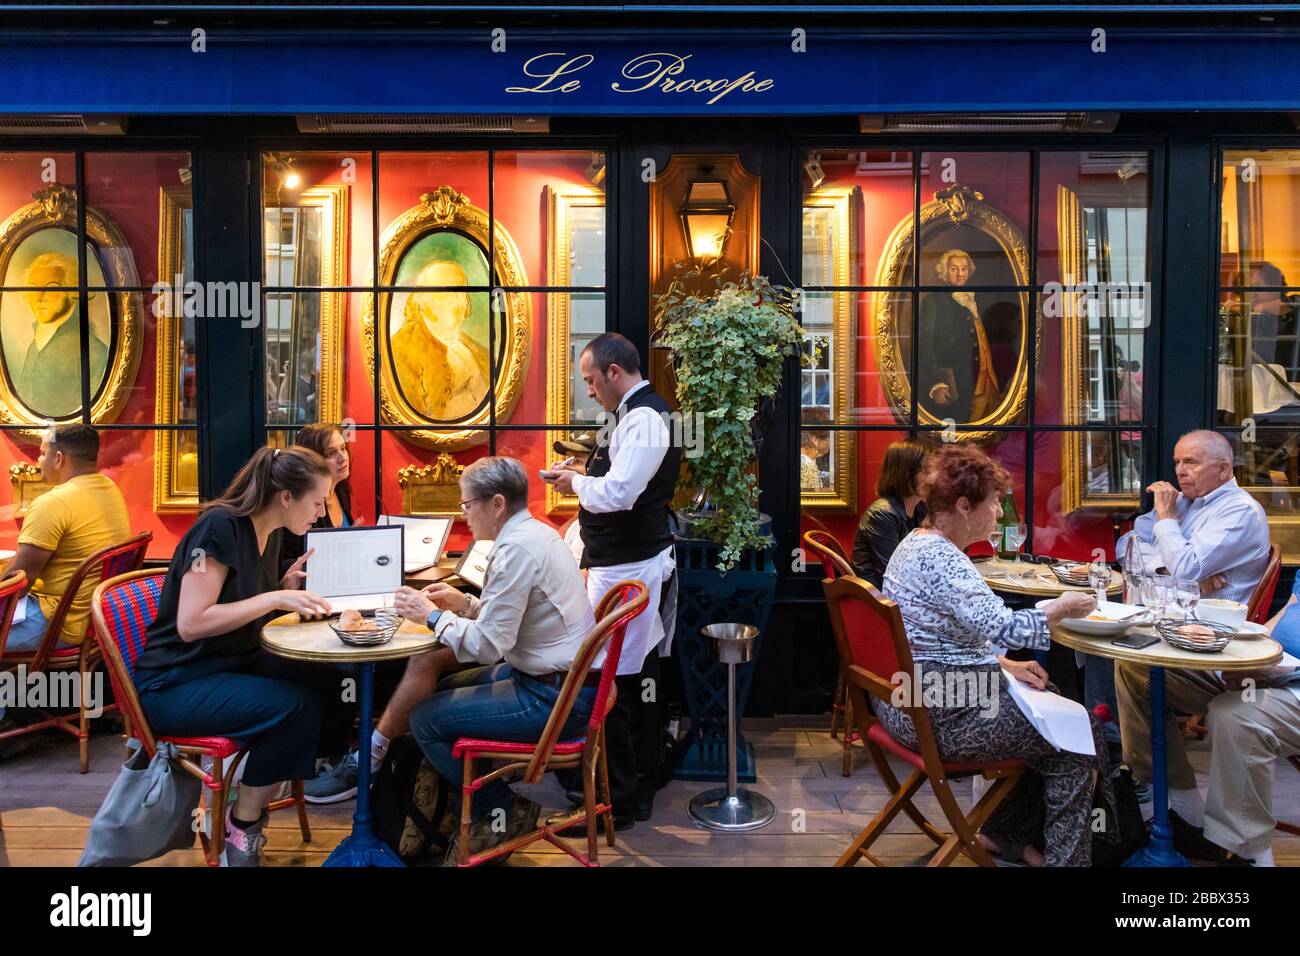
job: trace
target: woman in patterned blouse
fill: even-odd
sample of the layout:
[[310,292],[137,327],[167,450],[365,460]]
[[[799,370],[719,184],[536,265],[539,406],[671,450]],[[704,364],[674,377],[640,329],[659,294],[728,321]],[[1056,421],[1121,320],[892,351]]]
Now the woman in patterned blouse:
[[[940,756],[947,761],[993,761],[1017,757],[1031,768],[983,826],[980,839],[991,854],[1033,865],[1088,866],[1091,859],[1090,818],[1095,790],[1100,792],[1111,820],[1116,820],[1104,747],[1094,720],[1097,757],[1058,751],[1025,718],[1003,683],[1001,667],[1019,681],[1040,689],[1048,686],[1048,674],[1035,662],[1015,662],[999,656],[1002,648],[1046,649],[1049,643],[1049,623],[1090,613],[1096,604],[1088,593],[1068,592],[1041,609],[1010,610],[991,590],[963,551],[993,531],[1010,474],[975,447],[949,444],[928,456],[917,484],[927,508],[926,526],[911,532],[897,547],[885,571],[883,591],[900,608],[915,664],[921,672],[937,672],[945,687],[979,687],[981,700],[970,702],[965,693],[930,710]],[[876,705],[877,715],[891,735],[911,748],[917,745],[913,724],[902,710]]]

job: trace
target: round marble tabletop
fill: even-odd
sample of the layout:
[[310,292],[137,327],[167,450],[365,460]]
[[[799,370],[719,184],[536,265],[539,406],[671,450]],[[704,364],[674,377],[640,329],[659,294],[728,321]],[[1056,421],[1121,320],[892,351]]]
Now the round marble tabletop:
[[[1043,597],[1054,597],[1069,591],[1091,593],[1092,588],[1086,585],[1078,586],[1062,584],[1047,566],[1022,561],[1018,566],[1012,561],[994,557],[974,562],[975,566],[994,592]],[[1111,569],[1111,583],[1108,589],[1108,595],[1121,593],[1123,585],[1123,575],[1119,572]]]
[[[1176,648],[1159,639],[1157,643],[1141,649],[1118,647],[1111,643],[1116,638],[1111,636],[1100,637],[1080,634],[1060,625],[1051,628],[1052,640],[1062,645],[1084,653],[1152,666],[1190,670],[1223,671],[1258,670],[1270,667],[1282,658],[1281,645],[1266,635],[1250,635],[1232,640],[1223,651],[1212,653],[1199,653]],[[1128,629],[1128,635],[1157,635],[1152,627],[1139,625]]]
[[356,647],[344,644],[324,620],[301,621],[296,613],[290,613],[271,621],[263,628],[261,642],[265,649],[281,657],[297,660],[332,663],[360,663],[402,659],[424,653],[440,646],[435,636],[423,625],[404,621],[390,641],[382,645],[367,647]]

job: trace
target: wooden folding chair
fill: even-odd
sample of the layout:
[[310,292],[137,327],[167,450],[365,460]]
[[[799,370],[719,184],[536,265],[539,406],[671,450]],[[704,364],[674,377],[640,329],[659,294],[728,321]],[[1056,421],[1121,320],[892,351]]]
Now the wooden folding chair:
[[[1018,759],[982,762],[945,761],[940,757],[927,708],[920,701],[919,689],[901,709],[913,720],[920,749],[913,750],[894,740],[870,710],[868,695],[880,706],[892,706],[896,674],[913,680],[916,673],[899,608],[867,583],[855,577],[823,582],[841,661],[847,675],[849,700],[853,715],[877,773],[892,793],[889,800],[840,858],[835,866],[853,866],[863,856],[878,867],[884,865],[868,850],[901,810],[939,847],[926,865],[934,867],[948,866],[961,852],[979,865],[994,866],[993,859],[975,835],[1027,769]],[[969,815],[963,813],[950,787],[951,780],[977,774],[991,782]],[[914,794],[928,781],[953,832],[948,834],[935,827],[913,803]],[[886,751],[914,767],[906,783],[900,784],[886,757]]]
[[[23,664],[29,675],[52,671],[78,670],[82,690],[75,724],[71,715],[55,715],[43,711],[43,719],[0,734],[1,740],[53,727],[64,731],[79,739],[80,773],[89,771],[89,720],[86,713],[90,676],[100,661],[101,653],[95,638],[93,615],[80,645],[66,648],[55,648],[63,632],[64,621],[80,592],[108,579],[141,568],[153,533],[144,532],[121,543],[107,547],[88,556],[77,568],[50,618],[43,638],[34,651],[0,654],[0,671],[13,670]],[[114,703],[103,707],[104,714],[117,709]]]
[[1248,603],[1247,620],[1262,625],[1267,623],[1270,609],[1281,572],[1281,556],[1279,546],[1275,543],[1270,546],[1269,559],[1264,573],[1252,593]]
[[[209,834],[201,829],[199,833],[208,866],[219,866],[225,838],[225,811],[235,772],[248,754],[234,739],[216,736],[190,737],[157,736],[153,733],[143,713],[133,681],[134,665],[146,646],[146,630],[155,617],[167,571],[163,570],[138,570],[103,581],[94,591],[91,611],[114,692],[127,726],[151,759],[159,741],[175,744],[179,755],[176,764],[199,780],[210,795]],[[292,781],[292,795],[269,803],[267,810],[296,808],[303,842],[310,842],[311,836],[301,780]],[[211,772],[204,770],[200,761],[206,757],[212,760]]]
[[[820,560],[826,580],[832,580],[848,576],[855,576],[855,572],[842,545],[833,535],[823,530],[810,530],[801,537],[805,547]],[[844,727],[844,736],[842,742],[842,776],[850,776],[852,769],[852,744],[859,739],[857,732],[852,729],[853,720],[848,708],[845,672],[842,666],[838,670],[837,681],[832,703],[831,737],[835,740],[841,721]]]
[[[461,738],[453,746],[453,756],[464,760],[457,866],[476,866],[543,839],[560,848],[585,866],[598,867],[597,818],[603,815],[606,840],[611,848],[615,843],[604,739],[604,720],[615,703],[615,679],[627,624],[647,607],[648,587],[641,581],[619,581],[604,595],[596,610],[596,624],[576,654],[543,731],[536,742],[502,741]],[[537,783],[546,771],[582,767],[584,805],[573,812],[546,823],[528,833],[471,856],[469,852],[473,794],[492,781],[521,775],[524,783]],[[562,741],[558,740],[585,680],[602,649],[607,648],[585,737]],[[587,823],[587,852],[584,856],[568,844],[558,833],[582,819]],[[483,760],[505,764],[476,777],[476,763]]]

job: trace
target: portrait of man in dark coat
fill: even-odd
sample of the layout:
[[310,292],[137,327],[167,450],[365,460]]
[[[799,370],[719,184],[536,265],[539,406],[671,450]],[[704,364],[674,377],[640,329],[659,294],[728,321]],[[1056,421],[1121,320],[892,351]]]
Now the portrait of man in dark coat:
[[935,271],[948,289],[928,293],[921,303],[917,399],[926,410],[939,419],[950,418],[957,422],[972,422],[985,418],[996,409],[1002,397],[987,331],[974,292],[964,289],[976,270],[972,256],[961,249],[950,249],[940,256]]

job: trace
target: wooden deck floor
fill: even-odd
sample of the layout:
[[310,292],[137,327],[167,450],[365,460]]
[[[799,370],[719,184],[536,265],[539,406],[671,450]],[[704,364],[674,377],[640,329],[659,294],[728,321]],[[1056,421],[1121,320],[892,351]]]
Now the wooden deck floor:
[[[745,733],[757,749],[760,775],[756,788],[774,801],[779,817],[765,829],[745,834],[717,834],[693,828],[684,809],[689,798],[709,784],[674,781],[657,797],[653,820],[618,835],[618,845],[611,852],[602,844],[601,861],[612,866],[829,866],[883,803],[887,793],[863,756],[850,778],[841,777],[838,743],[826,734],[827,718],[793,717],[746,721]],[[0,866],[71,866],[78,861],[91,820],[120,767],[120,738],[104,735],[92,737],[92,773],[77,774],[75,741],[55,731],[29,737],[30,750],[0,764]],[[274,814],[268,833],[267,866],[317,866],[349,830],[352,801],[330,807],[311,808],[312,843],[302,843],[293,814]],[[931,844],[903,817],[877,844],[882,858],[891,865],[921,864]],[[1274,809],[1282,819],[1300,821],[1300,775],[1282,762],[1276,767]],[[510,866],[573,865],[564,852],[541,843],[536,849],[513,856]],[[1278,865],[1300,866],[1300,838],[1278,833],[1273,848]],[[196,849],[174,852],[147,865],[202,866],[202,854]],[[1194,763],[1202,777],[1208,766],[1208,744],[1191,743]],[[943,820],[927,788],[917,802],[936,821]]]

